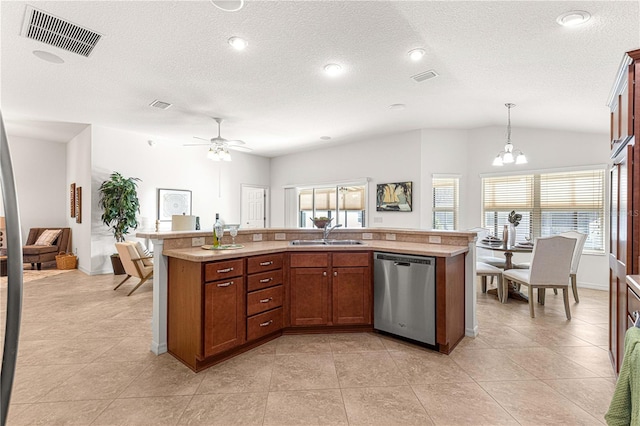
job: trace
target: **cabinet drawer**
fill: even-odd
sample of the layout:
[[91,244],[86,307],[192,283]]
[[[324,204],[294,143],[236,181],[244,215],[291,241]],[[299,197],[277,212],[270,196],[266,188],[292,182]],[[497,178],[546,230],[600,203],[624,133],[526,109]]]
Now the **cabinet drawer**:
[[262,273],[250,275],[247,280],[248,285],[247,288],[248,291],[252,291],[274,286],[279,285],[283,283],[283,273],[281,269],[280,270],[270,271]]
[[290,255],[290,267],[294,268],[297,267],[327,267],[329,264],[329,253],[294,253]]
[[205,264],[205,282],[227,279],[228,278],[242,276],[244,272],[243,264],[243,259],[239,259],[235,260],[223,261]]
[[283,264],[283,254],[270,254],[266,255],[253,257],[247,259],[247,273],[250,274],[277,269],[281,269]]
[[283,322],[283,313],[282,308],[278,308],[251,317],[247,319],[247,341],[256,339],[281,329]]
[[269,288],[249,293],[247,296],[247,317],[256,314],[282,306],[283,298],[283,285]]
[[343,253],[334,253],[332,265],[335,267],[353,267],[362,266],[367,267],[369,264],[370,253],[364,252],[347,252]]
[[634,318],[632,314],[636,311],[640,312],[640,299],[639,297],[631,288],[627,287],[627,295],[628,315]]

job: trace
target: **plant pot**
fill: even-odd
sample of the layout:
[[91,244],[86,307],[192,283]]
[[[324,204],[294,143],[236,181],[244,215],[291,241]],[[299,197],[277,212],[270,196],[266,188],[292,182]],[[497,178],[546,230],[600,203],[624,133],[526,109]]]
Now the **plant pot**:
[[112,266],[114,273],[114,275],[122,275],[126,274],[122,262],[121,262],[119,254],[112,254],[111,256],[111,260]]

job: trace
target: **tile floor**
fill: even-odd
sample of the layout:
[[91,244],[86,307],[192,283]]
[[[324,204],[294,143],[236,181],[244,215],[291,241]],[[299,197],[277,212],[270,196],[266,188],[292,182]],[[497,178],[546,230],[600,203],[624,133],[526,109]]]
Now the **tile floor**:
[[[608,358],[607,292],[580,289],[581,304],[572,303],[573,321],[565,320],[561,296],[547,295],[547,306],[536,306],[536,319],[529,318],[527,303],[511,301],[503,306],[492,296],[478,292],[478,318],[481,334],[475,339],[465,338],[449,357],[376,334],[284,336],[196,375],[169,355],[153,356],[148,349],[150,344],[151,286],[146,284],[130,297],[125,297],[129,287],[111,290],[118,279],[111,275],[89,277],[76,271],[26,283],[18,366],[8,424],[85,425],[162,425],[185,424],[214,425],[353,425],[436,424],[446,425],[547,424],[601,424],[615,385],[615,377]],[[2,283],[3,301],[6,295],[6,283]]]

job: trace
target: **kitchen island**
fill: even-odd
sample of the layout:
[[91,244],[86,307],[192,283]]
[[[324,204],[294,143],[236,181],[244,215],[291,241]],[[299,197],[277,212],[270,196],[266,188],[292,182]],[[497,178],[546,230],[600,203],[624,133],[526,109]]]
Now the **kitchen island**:
[[[269,310],[278,317],[269,321],[281,322],[278,329],[287,332],[311,332],[320,327],[350,330],[360,329],[371,330],[373,326],[369,313],[361,313],[354,317],[335,315],[332,309],[340,306],[341,296],[322,293],[321,300],[328,300],[328,308],[322,304],[320,317],[296,316],[296,294],[288,284],[296,276],[291,274],[291,257],[313,262],[308,265],[297,265],[293,272],[302,274],[316,266],[337,277],[337,268],[349,266],[350,258],[370,259],[372,251],[432,256],[436,256],[440,297],[448,291],[449,299],[441,299],[444,304],[439,311],[437,320],[440,352],[449,353],[464,335],[477,336],[474,282],[476,233],[375,228],[335,231],[333,237],[337,239],[354,239],[363,240],[361,245],[343,246],[291,246],[288,241],[296,239],[316,239],[320,231],[303,229],[261,229],[241,230],[236,240],[245,247],[234,250],[203,250],[200,245],[204,236],[205,244],[211,242],[210,232],[193,231],[150,233],[137,233],[138,237],[151,239],[154,244],[154,257],[153,332],[152,351],[157,354],[168,351],[168,308],[173,302],[190,297],[200,299],[191,301],[193,310],[222,299],[204,296],[205,283],[215,282],[222,277],[206,276],[207,266],[236,261],[234,283],[240,290],[232,295],[228,293],[226,297],[234,303],[237,326],[224,342],[213,342],[209,352],[204,350],[205,330],[197,331],[203,336],[189,335],[184,342],[196,340],[189,352],[198,353],[200,358],[208,358],[204,354],[223,353],[229,349],[248,344],[247,335],[251,326],[247,319],[247,299],[245,280],[249,281],[258,271],[244,271],[245,263],[263,256],[276,255],[283,259],[282,276],[283,289],[269,289],[277,298],[282,297],[281,307]],[[351,269],[342,269],[352,273],[351,278],[370,281],[371,265],[354,264]],[[366,286],[359,296],[371,307],[372,298]],[[198,312],[189,321],[204,321],[204,312]],[[191,288],[192,294],[178,294],[178,289]],[[181,360],[194,369],[208,365],[204,361],[200,366]],[[353,266],[368,275],[357,278]],[[301,256],[325,253],[326,262],[322,256]],[[173,310],[173,318],[177,313],[188,309]],[[351,309],[349,305],[344,305],[342,311]],[[304,296],[307,292],[299,292],[298,296]],[[217,283],[226,286],[229,281]],[[328,289],[334,288],[329,280]],[[178,281],[191,284],[178,285]],[[190,328],[182,324],[183,331]],[[171,280],[173,293],[169,290]]]

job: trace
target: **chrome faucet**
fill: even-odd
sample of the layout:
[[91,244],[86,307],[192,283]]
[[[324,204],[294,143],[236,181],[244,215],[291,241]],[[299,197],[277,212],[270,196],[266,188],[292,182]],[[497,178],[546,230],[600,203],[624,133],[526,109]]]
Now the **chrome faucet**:
[[328,239],[329,235],[334,229],[342,226],[342,224],[338,224],[330,228],[326,226],[323,229],[323,238],[324,240]]

